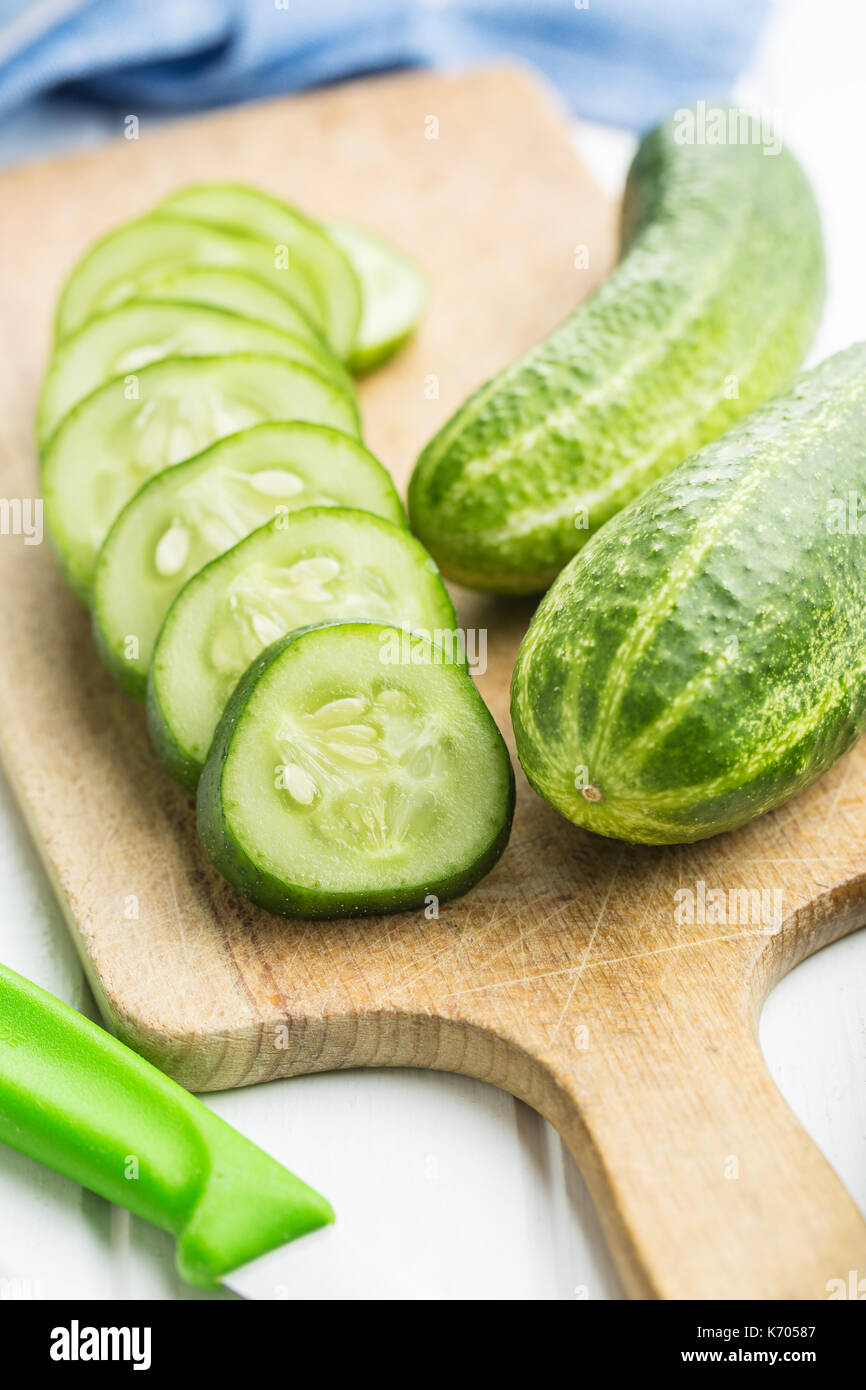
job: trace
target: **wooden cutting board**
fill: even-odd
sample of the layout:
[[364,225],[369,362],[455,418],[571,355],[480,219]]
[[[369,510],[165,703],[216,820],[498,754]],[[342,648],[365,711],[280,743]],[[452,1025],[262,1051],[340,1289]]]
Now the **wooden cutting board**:
[[[191,801],[162,774],[149,749],[141,710],[111,686],[92,649],[86,615],[62,587],[49,548],[4,534],[0,539],[0,738],[4,760],[51,873],[100,1005],[121,1036],[188,1087],[206,1091],[301,1072],[360,1066],[417,1066],[464,1072],[506,1088],[550,1117],[574,1152],[594,1195],[625,1284],[636,1297],[827,1297],[828,1281],[866,1274],[866,1226],[836,1176],[784,1103],[768,1074],[755,1035],[760,1004],[777,977],[805,955],[855,927],[866,917],[866,760],[863,745],[796,802],[740,832],[689,848],[639,849],[593,837],[564,822],[521,782],[512,843],[494,873],[432,920],[419,913],[364,921],[292,925],[252,909],[214,874],[196,839]],[[420,446],[471,388],[551,328],[609,269],[615,249],[614,212],[573,155],[565,116],[533,77],[509,68],[448,77],[419,74],[357,84],[151,130],[143,117],[138,140],[121,140],[89,157],[19,169],[0,177],[0,490],[7,500],[35,495],[31,418],[58,285],[86,242],[187,179],[225,177],[258,181],[319,214],[352,217],[384,232],[421,259],[432,281],[430,312],[413,346],[362,388],[366,439],[403,483]],[[478,683],[508,738],[507,690],[513,656],[533,606],[458,594],[461,624],[488,632],[488,670]],[[769,894],[755,922],[739,889]]]

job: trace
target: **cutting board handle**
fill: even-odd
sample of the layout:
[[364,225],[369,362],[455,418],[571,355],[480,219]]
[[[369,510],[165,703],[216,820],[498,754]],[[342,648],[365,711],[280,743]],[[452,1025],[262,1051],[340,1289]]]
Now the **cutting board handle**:
[[622,1019],[607,1017],[596,1042],[592,1024],[573,1023],[581,1011],[574,991],[553,1033],[535,1011],[525,1014],[524,1052],[534,1059],[525,1097],[554,1123],[583,1170],[627,1291],[634,1297],[678,1299],[824,1299],[849,1295],[855,1280],[866,1280],[866,1225],[840,1180],[790,1110],[771,1078],[757,1040],[757,1006],[725,996],[717,958],[695,950],[673,971],[622,1000]]

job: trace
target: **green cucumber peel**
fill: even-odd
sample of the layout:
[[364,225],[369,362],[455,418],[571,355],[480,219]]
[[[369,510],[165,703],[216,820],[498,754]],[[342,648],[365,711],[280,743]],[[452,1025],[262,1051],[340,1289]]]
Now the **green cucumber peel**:
[[113,229],[93,245],[80,258],[69,275],[60,296],[54,328],[58,341],[77,329],[93,315],[140,295],[173,273],[194,264],[251,271],[265,279],[275,290],[289,294],[319,328],[325,325],[318,289],[311,284],[302,265],[291,259],[282,267],[271,241],[234,229],[158,211]]
[[326,337],[340,357],[348,360],[356,340],[362,312],[361,287],[353,265],[342,249],[321,226],[289,204],[258,188],[238,183],[198,183],[175,191],[159,205],[159,212],[201,221],[206,224],[254,236],[266,241],[275,249],[285,249],[290,269],[297,266],[307,283],[313,287]]
[[311,369],[287,359],[240,352],[229,356],[166,358],[103,384],[70,411],[52,438],[42,460],[41,477],[46,528],[71,588],[87,602],[98,552],[122,507],[149,478],[202,450],[216,440],[266,420],[302,420],[326,424],[355,435],[360,431],[355,399]]
[[359,441],[331,427],[301,422],[266,422],[222,439],[198,455],[162,471],[139,490],[116,518],[101,550],[94,574],[91,599],[95,637],[100,654],[115,678],[131,695],[144,700],[149,666],[158,633],[169,607],[185,584],[209,562],[275,517],[285,517],[308,507],[348,507],[372,512],[405,529],[408,522],[389,474]]
[[143,286],[136,299],[182,301],[227,309],[310,341],[324,348],[327,343],[321,328],[286,290],[276,287],[256,272],[238,268],[194,263],[185,265]]
[[424,310],[428,295],[426,282],[418,266],[406,256],[366,229],[351,224],[331,222],[328,227],[331,237],[340,245],[353,266],[361,284],[363,307],[354,347],[347,363],[354,372],[363,374],[380,365],[398,352],[415,330]]
[[512,714],[519,757],[530,782],[558,811],[580,826],[625,841],[656,844],[690,842],[739,827],[803,791],[849,749],[866,728],[866,531],[857,503],[866,495],[866,344],[860,343],[826,360],[718,440],[702,448],[606,525],[567,566],[540,604],[519,651],[512,684]]
[[272,913],[301,918],[335,918],[419,909],[464,894],[495,865],[507,845],[514,808],[514,777],[504,740],[466,670],[423,637],[377,623],[349,622],[314,626],[291,634],[264,651],[241,677],[221,719],[198,788],[198,825],[203,844],[218,870],[248,899]]
[[410,482],[409,511],[412,526],[450,579],[480,589],[516,593],[541,592],[604,523],[654,481],[788,383],[813,337],[824,297],[824,261],[818,213],[807,179],[786,149],[770,157],[763,146],[681,144],[674,118],[644,137],[629,174],[624,201],[624,255],[610,277],[553,333],[473,394],[422,451]]
[[266,647],[288,633],[317,623],[367,619],[434,634],[457,635],[455,610],[433,560],[405,528],[367,512],[337,507],[311,507],[268,522],[198,571],[177,595],[167,612],[154,648],[147,684],[148,719],[152,742],[166,769],[188,789],[194,790],[227,700],[246,667]]
[[343,365],[325,345],[241,315],[235,310],[175,300],[129,299],[115,309],[99,313],[58,345],[43,382],[38,402],[36,428],[38,446],[43,453],[58,426],[73,407],[107,381],[135,373],[144,366],[167,357],[223,355],[249,353],[278,356],[306,365],[350,395],[354,387]]

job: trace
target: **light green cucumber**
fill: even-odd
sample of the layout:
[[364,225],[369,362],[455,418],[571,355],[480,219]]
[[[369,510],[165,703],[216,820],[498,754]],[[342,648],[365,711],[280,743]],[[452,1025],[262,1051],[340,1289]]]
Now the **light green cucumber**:
[[512,685],[512,710],[518,753],[530,782],[562,815],[600,834],[643,843],[689,842],[741,826],[807,788],[855,742],[866,725],[866,346],[863,342],[825,361],[717,441],[701,449],[605,526],[566,568],[542,601],[520,650]]
[[224,309],[180,302],[149,302],[130,300],[113,310],[97,315],[58,345],[41,389],[37,412],[37,442],[42,449],[64,416],[77,403],[107,380],[138,371],[141,367],[165,357],[215,355],[250,352],[285,357],[309,366],[348,393],[354,389],[343,365],[325,344],[289,334]]
[[341,358],[348,358],[353,350],[361,317],[361,287],[349,259],[323,228],[288,204],[254,187],[231,183],[201,183],[182,188],[160,203],[160,211],[238,230],[268,241],[279,259],[282,251],[290,265],[298,266],[316,293],[327,338]]
[[[421,908],[463,894],[496,863],[507,842],[515,801],[513,775],[503,739],[465,669],[448,661],[426,639],[368,623],[342,623],[303,630],[269,647],[243,675],[222,718],[198,791],[198,822],[203,844],[219,871],[248,898],[271,912],[306,918],[329,918]],[[410,647],[406,661],[387,662],[387,651]]]
[[160,212],[120,226],[90,247],[75,265],[62,290],[56,317],[56,335],[59,340],[73,332],[96,313],[112,308],[128,299],[137,297],[190,263],[251,271],[265,279],[276,290],[289,294],[319,328],[324,328],[325,318],[317,287],[310,281],[303,266],[296,260],[283,265],[270,241],[225,228]]
[[685,122],[673,117],[643,139],[628,176],[624,207],[624,254],[618,267],[594,295],[546,339],[476,392],[428,444],[418,460],[408,493],[411,525],[450,578],[481,589],[516,593],[542,590],[597,529],[652,482],[788,383],[811,341],[823,300],[824,270],[819,220],[809,185],[793,157],[785,150],[770,155],[765,144],[681,144]]
[[405,517],[398,495],[385,469],[358,441],[330,427],[304,423],[264,423],[221,440],[202,453],[158,474],[143,486],[117,516],[100,553],[93,580],[91,600],[97,644],[110,670],[129,693],[143,699],[153,646],[167,609],[189,578],[210,561],[267,521],[310,506],[349,507],[369,511],[405,527]]
[[327,231],[343,250],[356,271],[362,290],[362,315],[349,365],[357,373],[367,372],[396,353],[414,331],[423,312],[427,296],[426,283],[417,265],[385,242],[368,231],[352,224],[330,223]]
[[454,609],[434,562],[406,529],[360,510],[312,508],[272,520],[207,565],[186,584],[168,610],[153,652],[147,691],[149,725],[154,746],[168,771],[185,785],[194,789],[225,704],[243,671],[266,646],[295,629],[323,621],[370,619],[440,636],[439,646],[445,648],[456,629]]
[[144,286],[138,298],[203,304],[230,310],[296,336],[311,339],[321,346],[325,341],[322,331],[292,297],[255,272],[220,266],[188,264]]
[[222,357],[167,358],[104,384],[73,408],[53,436],[43,457],[41,475],[45,525],[71,587],[86,600],[98,552],[116,515],[141,485],[160,470],[195,454],[215,440],[268,419],[298,419],[327,424],[357,436],[358,412],[352,398],[308,367],[280,358],[248,354]]

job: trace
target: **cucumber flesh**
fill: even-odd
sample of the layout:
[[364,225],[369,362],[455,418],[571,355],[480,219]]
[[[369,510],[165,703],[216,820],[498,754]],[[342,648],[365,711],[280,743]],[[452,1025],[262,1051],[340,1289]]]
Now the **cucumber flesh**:
[[237,231],[208,225],[204,222],[158,213],[118,227],[91,247],[75,265],[62,291],[56,318],[56,336],[61,339],[74,331],[96,313],[113,308],[128,299],[135,298],[176,271],[192,263],[253,271],[276,289],[290,295],[319,327],[324,327],[324,317],[317,292],[296,260],[283,269],[276,260],[273,244]]
[[287,204],[258,189],[242,185],[204,183],[181,189],[162,202],[159,208],[183,217],[199,219],[206,223],[234,228],[267,240],[273,247],[286,246],[290,260],[299,266],[316,291],[327,338],[337,353],[347,359],[355,344],[362,311],[361,287],[349,259],[321,227]]
[[363,511],[313,507],[270,522],[207,565],[186,584],[169,609],[154,649],[147,691],[149,724],[154,745],[167,770],[190,788],[195,786],[225,704],[243,671],[264,648],[291,631],[319,622],[367,619],[440,634],[443,647],[456,624],[453,606],[433,561],[407,530]]
[[167,610],[188,579],[212,559],[273,518],[309,507],[338,506],[372,512],[398,525],[406,525],[400,500],[386,470],[358,441],[329,427],[300,423],[265,423],[225,438],[198,455],[162,472],[145,484],[118,515],[101,550],[93,579],[92,604],[96,641],[110,670],[129,692],[143,699],[153,647]]
[[256,322],[228,310],[192,304],[130,300],[113,310],[97,315],[59,344],[42,386],[37,413],[37,439],[41,450],[69,409],[109,379],[137,372],[141,367],[166,357],[212,355],[251,352],[284,357],[309,366],[348,393],[354,388],[343,366],[327,347]]
[[367,372],[390,357],[401,347],[416,328],[423,311],[427,295],[426,284],[420,271],[414,263],[370,232],[350,224],[330,222],[327,229],[352,263],[361,284],[363,309],[355,343],[348,365],[357,373]]
[[187,265],[145,286],[139,298],[151,300],[166,300],[209,305],[230,310],[299,337],[311,340],[320,345],[325,342],[322,330],[287,292],[277,289],[259,274],[241,269],[203,265]]
[[279,358],[247,354],[222,357],[168,358],[145,367],[131,376],[110,380],[73,408],[55,433],[43,457],[42,477],[45,523],[71,587],[86,600],[98,552],[115,517],[136,490],[154,474],[202,450],[217,439],[268,419],[303,419],[331,425],[348,433],[358,435],[357,411],[352,398],[307,367]]
[[304,630],[269,648],[243,676],[222,719],[198,791],[199,829],[206,849],[219,871],[247,897],[269,911],[293,917],[328,918],[417,908],[465,893],[499,858],[507,842],[513,810],[514,779],[503,739],[464,668],[438,661],[435,649],[421,637],[412,638],[412,662],[383,665],[383,645],[401,634],[376,624],[347,623]]

